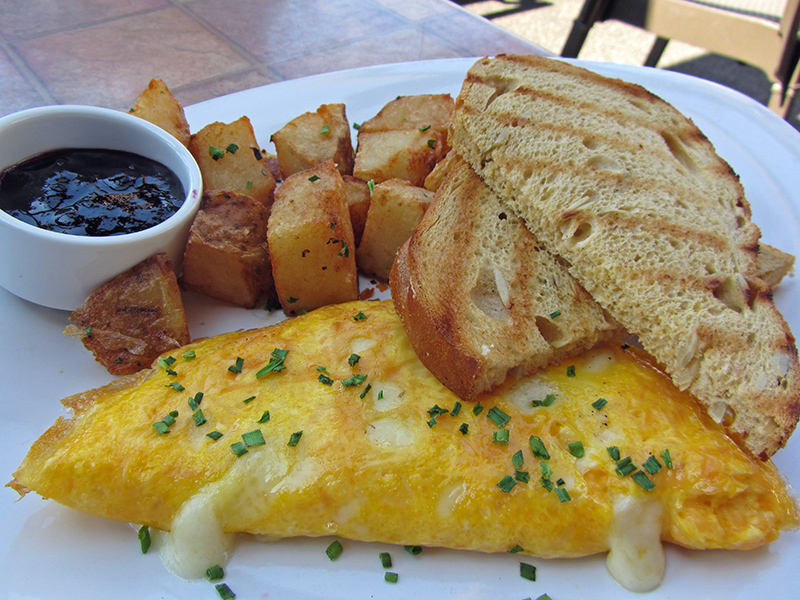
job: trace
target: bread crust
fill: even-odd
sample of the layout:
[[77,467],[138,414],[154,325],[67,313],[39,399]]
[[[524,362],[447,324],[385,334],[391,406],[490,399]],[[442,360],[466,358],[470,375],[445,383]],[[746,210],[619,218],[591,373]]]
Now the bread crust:
[[758,278],[757,253],[760,231],[752,221],[750,208],[737,176],[695,124],[669,104],[635,84],[607,78],[564,61],[523,56],[500,56],[479,60],[470,70],[459,96],[451,129],[452,145],[537,236],[545,247],[568,262],[571,275],[665,367],[677,386],[690,391],[756,455],[766,459],[783,446],[795,428],[800,414],[800,371],[794,337],[772,301],[769,286]]

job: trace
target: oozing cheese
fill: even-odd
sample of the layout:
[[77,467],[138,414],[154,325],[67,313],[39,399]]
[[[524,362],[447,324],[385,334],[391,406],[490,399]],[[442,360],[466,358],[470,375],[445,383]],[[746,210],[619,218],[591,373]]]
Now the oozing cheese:
[[607,568],[616,581],[627,590],[642,593],[651,591],[657,588],[663,579],[665,567],[665,557],[661,542],[661,529],[664,509],[659,501],[622,495],[614,503],[613,517],[608,538],[609,552],[607,556]]

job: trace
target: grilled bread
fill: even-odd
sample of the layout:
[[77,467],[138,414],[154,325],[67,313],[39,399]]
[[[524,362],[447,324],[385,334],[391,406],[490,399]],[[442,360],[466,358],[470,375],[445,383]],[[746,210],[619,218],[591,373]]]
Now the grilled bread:
[[419,363],[390,301],[331,305],[265,329],[236,332],[200,340],[166,355],[150,369],[65,400],[73,417],[60,420],[33,445],[10,485],[23,494],[30,491],[90,514],[170,530],[173,538],[189,533],[191,540],[205,539],[208,532],[250,532],[274,537],[338,535],[355,539],[500,552],[513,550],[544,557],[580,556],[609,550],[611,572],[630,587],[657,586],[664,568],[659,539],[694,548],[750,548],[767,543],[798,524],[798,510],[774,466],[744,453],[688,394],[679,391],[641,352],[610,344],[520,381],[512,379],[475,405],[463,405]]
[[391,273],[390,286],[397,310],[417,355],[434,376],[462,399],[473,400],[478,394],[503,382],[510,370],[517,375],[528,374],[566,356],[622,333],[621,329],[569,274],[561,261],[542,249],[533,235],[462,159],[458,159],[437,192],[433,203],[411,237],[398,252]]
[[794,338],[771,300],[769,287],[756,276],[759,234],[737,176],[696,126],[672,106],[637,85],[601,76],[563,61],[524,56],[501,56],[479,60],[468,73],[457,102],[449,137],[453,146],[535,234],[547,250],[568,262],[570,274],[664,366],[678,387],[689,390],[755,454],[765,459],[783,446],[796,425],[800,411],[800,372]]

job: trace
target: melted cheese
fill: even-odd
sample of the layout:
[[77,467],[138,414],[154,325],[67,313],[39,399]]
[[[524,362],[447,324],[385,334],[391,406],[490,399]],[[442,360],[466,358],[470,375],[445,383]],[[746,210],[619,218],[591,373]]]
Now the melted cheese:
[[661,542],[661,530],[664,507],[656,500],[623,496],[614,501],[613,518],[608,539],[609,551],[607,558],[607,567],[610,573],[621,586],[630,591],[641,593],[652,591],[658,587],[663,579],[665,568],[665,557]]

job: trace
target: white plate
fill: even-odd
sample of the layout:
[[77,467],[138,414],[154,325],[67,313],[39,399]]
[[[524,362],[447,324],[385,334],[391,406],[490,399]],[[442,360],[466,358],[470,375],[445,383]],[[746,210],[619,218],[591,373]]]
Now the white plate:
[[[553,600],[632,598],[607,575],[603,557],[557,561],[430,549],[415,558],[398,547],[344,541],[346,552],[332,564],[323,552],[331,539],[303,539],[264,544],[243,537],[227,570],[226,581],[240,599],[371,598],[535,598],[547,592]],[[186,599],[219,598],[211,583],[182,581],[167,572],[154,552],[142,557],[134,530],[128,525],[83,515],[32,494],[17,503],[15,491],[4,487],[0,497],[0,596],[10,599],[70,599],[87,598]],[[636,67],[581,63],[603,73],[643,84],[691,116],[741,176],[765,241],[795,254],[799,254],[800,133],[750,99],[722,87],[679,74]],[[0,403],[4,425],[0,443],[0,469],[7,482],[32,443],[62,412],[60,398],[107,382],[110,377],[76,341],[61,335],[69,314],[30,305],[0,289]],[[186,108],[193,131],[212,121],[229,121],[248,114],[262,144],[288,120],[323,103],[344,102],[351,122],[362,122],[395,96],[436,91],[457,94],[471,58],[380,66],[328,74],[255,88]],[[668,550],[666,581],[650,598],[791,598],[800,590],[800,534],[792,532],[766,548],[745,552]],[[189,294],[186,302],[193,337],[275,322],[281,315],[233,308]],[[800,288],[792,278],[778,288],[774,298],[795,331],[800,331]],[[774,460],[790,482],[800,484],[800,441],[796,436]],[[397,584],[384,583],[378,552],[390,550],[400,579]],[[535,584],[518,576],[520,559],[538,566]]]

